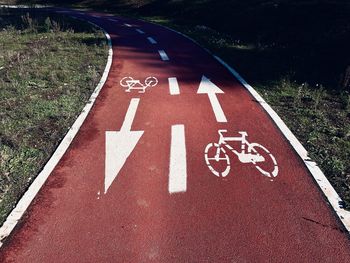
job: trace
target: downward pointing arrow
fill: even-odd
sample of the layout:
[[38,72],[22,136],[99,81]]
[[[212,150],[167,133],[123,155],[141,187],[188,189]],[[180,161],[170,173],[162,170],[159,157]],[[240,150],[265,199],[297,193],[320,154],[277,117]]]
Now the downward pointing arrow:
[[106,142],[105,175],[105,179],[104,183],[105,189],[105,195],[113,182],[124,165],[127,159],[135,147],[142,135],[143,135],[144,131],[131,131],[131,127],[133,120],[135,116],[138,105],[140,99],[134,97],[131,101],[126,115],[122,126],[120,131],[106,131]]
[[197,91],[197,94],[207,94],[214,112],[217,122],[227,122],[227,121],[226,117],[218,100],[216,94],[223,94],[224,92],[207,78],[208,77],[202,76],[202,79],[199,87]]

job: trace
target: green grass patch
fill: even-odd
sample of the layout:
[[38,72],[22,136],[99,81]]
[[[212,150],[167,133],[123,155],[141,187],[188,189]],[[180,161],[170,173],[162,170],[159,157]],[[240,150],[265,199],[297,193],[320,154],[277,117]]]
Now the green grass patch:
[[81,111],[99,81],[107,61],[108,49],[106,40],[103,32],[87,23],[52,14],[48,15],[37,10],[20,11],[0,8],[0,225],[35,177],[40,171]]

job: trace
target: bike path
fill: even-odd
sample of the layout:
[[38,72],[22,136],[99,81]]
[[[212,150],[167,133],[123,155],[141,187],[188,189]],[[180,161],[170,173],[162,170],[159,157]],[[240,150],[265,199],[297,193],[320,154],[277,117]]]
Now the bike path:
[[[140,21],[118,18],[112,21],[103,16],[93,17],[81,14],[73,14],[77,17],[88,19],[102,27],[111,35],[113,43],[113,64],[107,81],[89,115],[71,146],[52,173],[14,233],[7,239],[0,256],[0,262],[134,262],[350,262],[349,240],[344,229],[337,219],[302,162],[267,114],[240,83],[220,64],[210,55],[191,41],[167,29]],[[252,163],[241,163],[234,153],[223,147],[230,158],[231,172],[225,177],[218,177],[209,169],[205,159],[205,150],[208,144],[219,142],[218,129],[227,129],[226,137],[239,137],[238,131],[246,131],[248,143],[256,142],[268,149],[278,161],[278,175],[274,178],[265,177]],[[144,81],[149,76],[157,77],[157,86],[147,88],[145,94],[134,90],[127,92],[120,84],[121,79],[128,76]],[[204,76],[211,80],[202,82],[211,91],[214,83],[223,93],[218,93],[210,100],[209,95],[197,93]],[[111,165],[115,172],[118,161],[122,166],[106,190],[106,166]],[[171,95],[169,78],[177,78],[180,95]],[[219,121],[215,114],[213,105],[218,102],[227,122]],[[216,163],[216,169],[225,169],[225,159]],[[175,176],[173,188],[169,187],[169,173]],[[158,50],[163,50],[170,60],[163,61]],[[228,143],[239,150],[242,144],[238,141]],[[106,149],[117,148],[119,156],[115,156]],[[111,134],[107,138],[106,131],[125,131]],[[270,169],[272,164],[260,164],[266,169]],[[152,44],[146,37],[151,37],[158,43]],[[125,160],[119,160],[124,155],[129,157]],[[129,156],[126,149],[132,148]],[[109,157],[111,163],[105,163]]]

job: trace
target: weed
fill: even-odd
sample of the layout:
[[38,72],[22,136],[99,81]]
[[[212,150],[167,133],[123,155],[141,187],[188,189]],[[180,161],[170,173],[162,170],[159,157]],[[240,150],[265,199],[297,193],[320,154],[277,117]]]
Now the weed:
[[37,21],[35,19],[31,18],[29,13],[24,14],[26,15],[21,16],[23,24],[25,28],[23,28],[29,30],[29,32],[37,33],[37,29],[38,25]]
[[52,28],[53,27],[52,24],[50,17],[47,17],[45,20],[45,30],[46,32],[50,32],[50,31]]
[[342,106],[345,111],[345,112],[350,113],[350,95],[348,91],[343,91],[340,96],[342,104]]
[[62,28],[59,22],[55,21],[52,22],[52,26],[53,32],[55,32],[56,33],[61,31],[62,29]]
[[316,88],[313,95],[314,101],[314,110],[316,111],[318,109],[319,105],[323,99],[324,99],[326,95],[326,91],[324,87],[322,85],[318,85],[317,83]]
[[345,71],[343,75],[341,77],[341,84],[340,84],[342,89],[346,90],[350,90],[350,66],[348,66]]

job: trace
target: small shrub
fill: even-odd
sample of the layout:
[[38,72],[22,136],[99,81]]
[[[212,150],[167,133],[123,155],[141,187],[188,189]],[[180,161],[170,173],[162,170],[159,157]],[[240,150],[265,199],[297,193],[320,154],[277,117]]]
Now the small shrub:
[[342,89],[346,90],[350,90],[350,66],[348,66],[345,71],[341,78],[341,84],[340,84]]
[[314,91],[314,110],[316,111],[318,109],[319,105],[322,100],[326,95],[326,91],[324,87],[322,85],[318,85],[317,83],[316,87],[318,88]]
[[60,23],[56,21],[53,21],[52,24],[52,28],[55,33],[60,32],[62,29]]
[[343,109],[345,109],[346,112],[350,113],[350,95],[348,91],[343,91],[340,95],[340,97]]
[[26,15],[21,16],[22,21],[26,28],[25,29],[29,30],[31,32],[37,33],[38,28],[38,24],[36,20],[30,17],[29,13],[26,13]]
[[52,28],[53,27],[52,24],[50,17],[47,17],[45,20],[45,30],[46,32],[50,32],[50,31]]

